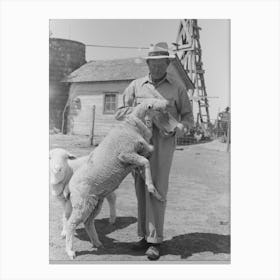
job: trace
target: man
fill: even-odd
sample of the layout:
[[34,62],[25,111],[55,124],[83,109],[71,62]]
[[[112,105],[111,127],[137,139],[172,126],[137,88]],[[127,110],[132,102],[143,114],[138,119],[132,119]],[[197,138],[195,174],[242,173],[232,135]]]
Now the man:
[[226,107],[224,111],[218,114],[218,115],[220,119],[223,134],[227,139],[228,135],[228,131],[230,126],[230,107]]
[[[192,108],[186,90],[167,75],[167,70],[171,56],[169,55],[167,43],[161,42],[150,48],[146,61],[149,69],[149,75],[145,77],[132,81],[123,94],[123,106],[116,112],[116,119],[121,119],[126,114],[130,112],[129,108],[141,102],[141,99],[155,97],[164,98],[168,100],[169,104],[167,110],[176,120],[180,120],[175,128],[175,133],[167,135],[160,130],[157,126],[153,125],[153,134],[151,142],[154,146],[154,151],[150,160],[151,170],[154,184],[161,195],[166,199],[168,188],[168,184],[169,176],[173,155],[176,145],[176,139],[175,134],[180,137],[186,132],[193,127],[193,119]],[[147,258],[154,261],[160,257],[160,245],[163,241],[163,230],[166,202],[161,202],[150,196],[145,187],[144,181],[140,175],[136,173],[135,178],[135,186],[138,205],[138,235],[140,239],[133,247],[134,250],[146,250]]]

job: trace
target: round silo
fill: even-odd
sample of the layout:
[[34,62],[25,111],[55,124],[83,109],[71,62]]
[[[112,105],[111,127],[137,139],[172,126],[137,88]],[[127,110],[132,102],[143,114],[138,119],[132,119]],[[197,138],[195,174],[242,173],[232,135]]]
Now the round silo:
[[69,92],[69,83],[62,82],[63,78],[64,78],[76,69],[78,68],[86,62],[85,57],[85,44],[75,41],[57,38],[50,38],[49,41],[49,122],[50,128],[57,127],[55,128],[61,129],[62,121],[62,116],[64,108],[66,104]]

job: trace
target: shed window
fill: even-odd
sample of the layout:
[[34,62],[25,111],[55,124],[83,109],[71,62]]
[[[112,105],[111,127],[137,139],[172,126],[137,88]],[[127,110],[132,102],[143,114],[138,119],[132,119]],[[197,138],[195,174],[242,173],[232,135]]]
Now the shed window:
[[104,98],[104,113],[107,114],[114,114],[116,110],[117,106],[117,93],[105,93]]

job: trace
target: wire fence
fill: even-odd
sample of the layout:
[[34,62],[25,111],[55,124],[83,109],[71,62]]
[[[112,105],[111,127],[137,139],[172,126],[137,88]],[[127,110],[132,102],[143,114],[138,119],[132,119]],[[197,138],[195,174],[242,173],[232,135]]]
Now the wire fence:
[[177,145],[189,145],[194,144],[203,143],[215,140],[217,139],[224,143],[230,143],[230,131],[231,127],[230,122],[229,120],[225,121],[219,120],[217,120],[213,123],[209,123],[206,128],[206,126],[204,125],[198,124],[190,131],[182,137],[178,137],[177,140]]

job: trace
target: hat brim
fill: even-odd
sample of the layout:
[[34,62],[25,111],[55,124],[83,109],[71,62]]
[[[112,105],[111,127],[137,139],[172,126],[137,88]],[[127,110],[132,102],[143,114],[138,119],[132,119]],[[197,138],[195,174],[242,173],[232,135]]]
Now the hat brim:
[[169,59],[175,58],[175,55],[168,55],[170,56],[164,55],[160,55],[162,56],[148,56],[144,57],[145,60],[149,60],[160,59],[168,58]]

